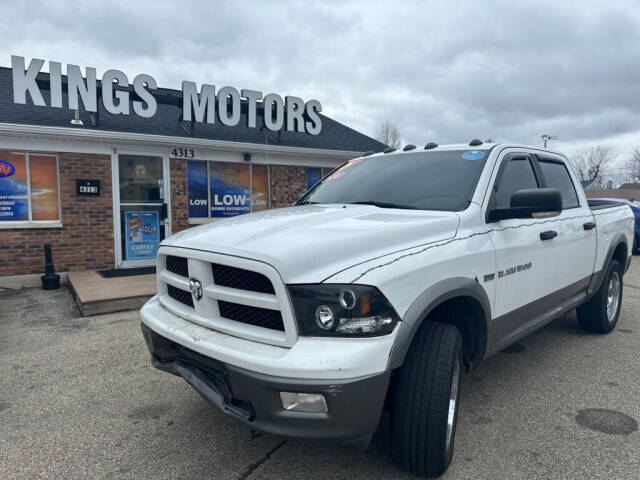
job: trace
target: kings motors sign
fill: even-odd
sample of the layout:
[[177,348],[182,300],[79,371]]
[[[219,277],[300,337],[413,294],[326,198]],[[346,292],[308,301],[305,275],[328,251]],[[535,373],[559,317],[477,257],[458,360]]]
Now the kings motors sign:
[[[67,85],[67,104],[63,105],[62,63],[49,61],[49,79],[50,105],[46,103],[36,79],[46,61],[39,59],[32,59],[26,68],[24,57],[12,56],[13,97],[16,104],[27,104],[27,91],[34,105],[78,110],[80,101],[87,112],[98,112],[98,97],[108,113],[119,115],[128,115],[132,112],[140,117],[151,118],[157,113],[157,101],[153,94],[158,88],[154,78],[146,74],[137,74],[131,85],[127,76],[120,70],[107,70],[102,76],[99,95],[95,68],[86,67],[84,77],[79,66],[70,64],[66,65]],[[233,127],[239,125],[242,119],[241,106],[243,100],[247,105],[247,113],[244,117],[247,127],[258,128],[258,102],[262,103],[262,122],[267,129],[274,131],[283,130],[318,135],[323,127],[319,113],[323,110],[318,100],[305,101],[299,97],[289,96],[282,97],[274,93],[264,94],[259,91],[224,86],[216,90],[216,85],[203,84],[199,92],[195,81],[182,81],[182,117],[184,121],[214,124],[218,122],[226,126]],[[131,86],[135,95],[135,99],[130,98]]]

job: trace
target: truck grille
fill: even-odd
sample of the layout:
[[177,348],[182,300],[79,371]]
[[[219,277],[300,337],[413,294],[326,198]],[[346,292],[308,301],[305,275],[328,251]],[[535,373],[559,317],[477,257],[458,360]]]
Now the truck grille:
[[183,304],[192,308],[194,308],[194,305],[192,295],[190,291],[186,291],[175,287],[171,285],[167,285],[168,295],[172,298]]
[[262,293],[273,294],[275,293],[272,283],[265,275],[252,271],[219,264],[212,264],[212,271],[215,284],[222,286]]
[[187,258],[170,255],[166,257],[166,269],[171,272],[184,277],[188,277],[188,262]]
[[281,346],[292,346],[297,338],[297,331],[287,290],[276,270],[267,264],[254,260],[182,248],[164,246],[159,249],[157,269],[158,275],[158,298],[166,308],[182,318],[210,329],[260,342]]
[[218,301],[219,310],[222,317],[241,322],[270,329],[284,331],[284,326],[282,317],[279,311],[272,310],[248,306],[240,304],[223,301]]

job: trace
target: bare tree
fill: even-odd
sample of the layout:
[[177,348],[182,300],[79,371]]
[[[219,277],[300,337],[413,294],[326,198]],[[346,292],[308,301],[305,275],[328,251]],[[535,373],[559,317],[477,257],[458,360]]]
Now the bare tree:
[[612,164],[616,160],[616,155],[610,147],[597,145],[578,152],[570,158],[570,162],[575,172],[581,180],[586,180],[600,182],[603,176],[607,174]]
[[390,121],[384,121],[377,131],[376,135],[376,139],[382,143],[390,147],[395,148],[400,148],[401,142],[399,130],[396,124]]
[[640,182],[640,147],[636,147],[632,152],[631,156],[627,160],[625,164],[625,176],[627,181],[631,183],[636,183]]

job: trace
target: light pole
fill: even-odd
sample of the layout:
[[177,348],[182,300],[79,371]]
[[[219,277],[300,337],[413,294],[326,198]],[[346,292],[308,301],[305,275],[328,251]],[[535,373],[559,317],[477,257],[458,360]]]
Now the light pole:
[[553,140],[558,139],[558,137],[556,136],[545,134],[543,134],[539,137],[541,137],[544,143],[544,148],[548,147],[547,146],[547,142]]

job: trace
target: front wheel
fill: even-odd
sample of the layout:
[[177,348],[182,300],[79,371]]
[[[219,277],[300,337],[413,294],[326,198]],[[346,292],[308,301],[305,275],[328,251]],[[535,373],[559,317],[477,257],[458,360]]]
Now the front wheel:
[[459,389],[462,366],[463,341],[459,331],[454,325],[425,321],[413,341],[398,377],[394,392],[392,410],[392,456],[401,467],[417,475],[432,477],[441,475],[447,468],[452,460],[459,405]]
[[584,330],[596,333],[608,333],[614,329],[617,323],[621,307],[623,288],[623,272],[621,264],[616,260],[612,260],[609,265],[604,279],[601,286],[591,299],[577,309],[577,316],[579,324]]

